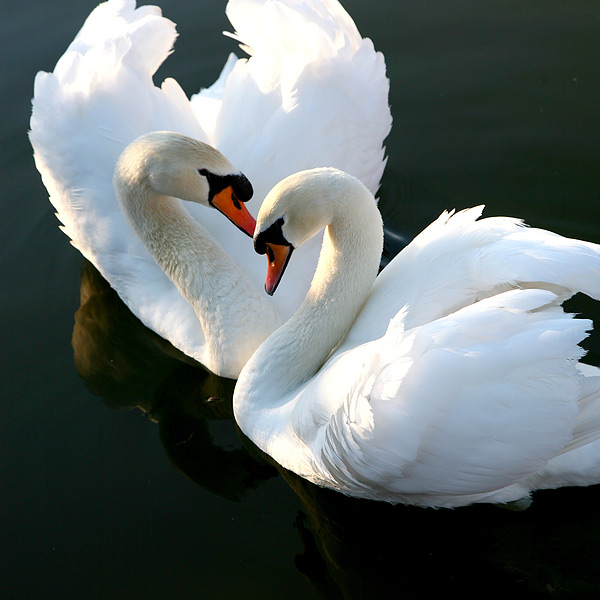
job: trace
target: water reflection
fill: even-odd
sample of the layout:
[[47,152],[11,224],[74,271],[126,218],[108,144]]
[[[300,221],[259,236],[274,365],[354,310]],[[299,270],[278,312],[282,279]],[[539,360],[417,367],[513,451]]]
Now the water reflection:
[[453,592],[462,597],[501,597],[596,598],[600,584],[597,568],[598,553],[597,542],[600,528],[597,506],[599,493],[597,488],[562,490],[537,494],[533,506],[524,512],[516,512],[490,505],[483,505],[451,510],[422,509],[356,500],[316,488],[296,476],[287,474],[285,478],[301,498],[307,514],[305,527],[312,532],[320,555],[327,564],[327,573],[346,598],[388,598],[394,589],[398,597],[415,598],[451,597]]
[[[216,376],[141,323],[127,308],[117,294],[90,262],[85,261],[81,272],[80,307],[76,313],[72,339],[75,366],[91,393],[101,397],[109,408],[137,407],[158,423],[160,438],[170,459],[177,468],[201,487],[229,499],[240,499],[248,489],[274,474],[272,468],[265,468],[264,462],[251,460],[244,448],[233,448],[240,443],[233,425],[232,397],[235,381]],[[386,228],[385,245],[381,263],[382,269],[407,244],[408,238],[404,233]],[[216,443],[208,423],[216,421],[231,421],[231,428],[219,427],[220,438],[225,434],[224,447]]]
[[[239,441],[233,423],[232,400],[234,381],[218,377],[176,349],[168,342],[144,326],[128,309],[91,263],[86,262],[82,270],[81,283],[81,305],[76,314],[72,340],[76,368],[93,394],[101,397],[109,408],[138,407],[158,424],[160,438],[167,454],[176,468],[201,487],[230,500],[239,500],[250,489],[276,474],[273,468],[250,457]],[[227,427],[210,427],[210,422],[227,422]],[[214,441],[217,433],[220,441]]]
[[236,429],[231,404],[234,382],[212,375],[148,329],[133,316],[92,265],[87,262],[81,276],[81,306],[77,312],[73,338],[76,367],[89,388],[111,408],[138,407],[158,424],[160,438],[174,466],[198,485],[229,500],[241,500],[268,479],[280,474],[301,500],[302,507],[293,520],[305,550],[294,559],[297,568],[324,598],[429,598],[454,593],[482,597],[504,594],[521,597],[594,598],[600,585],[598,569],[600,522],[597,506],[600,499],[600,487],[537,492],[532,507],[521,513],[486,504],[452,510],[422,509],[354,499],[315,486],[273,463]]

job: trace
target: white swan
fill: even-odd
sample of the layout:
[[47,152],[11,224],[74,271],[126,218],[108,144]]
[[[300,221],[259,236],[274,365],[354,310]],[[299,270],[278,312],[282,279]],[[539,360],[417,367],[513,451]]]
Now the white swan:
[[196,313],[205,340],[199,360],[213,372],[235,378],[257,346],[280,324],[278,315],[248,278],[203,227],[190,217],[179,199],[217,208],[248,234],[254,234],[255,221],[241,202],[251,198],[253,188],[245,176],[236,170],[223,155],[209,145],[172,132],[151,132],[129,144],[119,158],[114,172],[114,185],[118,201],[132,228],[144,243],[156,263],[171,280]]
[[[171,51],[176,36],[174,23],[162,17],[158,6],[135,7],[135,0],[110,0],[96,7],[51,74],[38,73],[35,84],[30,136],[36,164],[64,230],[84,256],[91,261],[143,323],[218,374],[236,377],[241,361],[221,354],[217,363],[207,362],[206,337],[193,306],[160,268],[119,207],[112,184],[113,171],[120,153],[135,139],[151,131],[166,130],[181,133],[219,149],[252,183],[257,201],[249,203],[249,212],[256,214],[260,200],[278,180],[297,170],[330,164],[355,174],[375,193],[385,165],[383,143],[391,126],[384,58],[368,39],[362,39],[350,17],[335,0],[300,2],[292,0],[230,0],[226,11],[244,48],[252,57],[247,60],[230,56],[218,81],[189,100],[176,82],[169,78],[158,89],[151,78]],[[262,261],[248,248],[248,241],[213,210],[196,203],[186,208],[242,270],[262,294]],[[267,299],[281,320],[289,318],[307,291],[318,255],[318,240],[293,264],[295,283],[279,298]],[[242,318],[238,330],[254,316],[242,302],[231,304],[230,316]]]
[[508,502],[527,498],[531,490],[569,485],[590,485],[600,479],[600,369],[577,362],[584,352],[578,345],[593,324],[564,313],[560,302],[579,291],[600,299],[600,245],[565,238],[543,230],[525,228],[519,221],[505,217],[480,219],[481,207],[441,216],[409,244],[375,280],[382,241],[381,219],[371,193],[355,178],[333,169],[317,169],[293,175],[276,185],[261,206],[255,236],[255,249],[268,255],[267,291],[273,293],[292,251],[326,226],[319,264],[306,299],[297,312],[262,344],[241,372],[234,392],[234,414],[243,432],[278,463],[317,484],[357,497],[429,506],[452,507],[477,502]]

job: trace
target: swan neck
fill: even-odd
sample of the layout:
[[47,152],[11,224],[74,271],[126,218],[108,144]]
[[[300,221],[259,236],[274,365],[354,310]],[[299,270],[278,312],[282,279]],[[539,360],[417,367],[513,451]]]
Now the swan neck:
[[285,395],[309,379],[318,371],[332,351],[343,338],[356,317],[369,293],[378,271],[383,241],[382,221],[374,199],[365,189],[358,197],[342,198],[326,229],[318,265],[309,290],[301,306],[288,322],[275,331],[253,356],[238,379],[239,397],[244,397],[245,407],[236,407],[236,410],[252,409],[248,396],[263,404],[277,405]]
[[[259,344],[268,336],[278,323],[277,315],[246,276],[223,249],[210,235],[206,229],[197,223],[185,209],[181,200],[155,192],[140,174],[125,178],[117,170],[114,182],[118,200],[133,228],[156,262],[195,311],[205,340],[204,354],[196,358],[217,374],[228,377],[237,377],[243,366]],[[251,311],[254,317],[240,322],[240,313]]]

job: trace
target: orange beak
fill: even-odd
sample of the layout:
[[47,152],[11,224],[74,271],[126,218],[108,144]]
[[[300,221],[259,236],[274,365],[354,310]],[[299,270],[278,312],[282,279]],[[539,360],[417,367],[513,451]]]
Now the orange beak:
[[294,247],[287,245],[281,245],[270,243],[266,243],[266,251],[268,262],[267,272],[265,282],[265,290],[269,295],[273,295],[279,283],[286,268],[292,253]]
[[211,204],[227,217],[229,220],[245,233],[251,237],[253,236],[256,224],[254,217],[250,214],[245,205],[237,199],[232,186],[228,186],[212,197]]

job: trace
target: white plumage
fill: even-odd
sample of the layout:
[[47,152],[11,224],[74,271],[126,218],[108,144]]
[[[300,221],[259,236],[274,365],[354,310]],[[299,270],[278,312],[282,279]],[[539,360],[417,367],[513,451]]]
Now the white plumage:
[[[64,230],[81,253],[95,265],[133,312],[148,326],[189,355],[201,361],[205,340],[193,309],[158,266],[132,230],[117,204],[112,184],[113,171],[120,153],[130,142],[149,131],[168,130],[182,133],[217,147],[252,182],[255,192],[248,209],[255,215],[265,194],[279,179],[300,169],[326,165],[342,168],[361,178],[375,193],[385,165],[383,143],[391,126],[384,58],[367,39],[362,39],[350,17],[336,1],[300,2],[293,0],[231,0],[226,8],[228,16],[251,59],[237,59],[232,54],[215,84],[189,99],[172,78],[156,88],[151,78],[171,51],[176,37],[175,26],[154,6],[135,7],[135,0],[109,0],[94,10],[53,71],[36,76],[30,137],[36,163]],[[195,205],[186,207],[258,287],[262,290],[262,262],[251,251],[248,241],[213,209]],[[295,282],[280,298],[269,300],[284,321],[302,300],[313,272],[319,248],[318,241],[306,248],[294,266]]]
[[307,298],[297,313],[261,346],[240,374],[234,397],[234,412],[245,434],[280,464],[315,483],[358,497],[429,506],[452,507],[478,502],[507,502],[527,499],[533,489],[571,485],[600,483],[600,369],[579,363],[584,353],[579,344],[593,327],[591,321],[565,314],[560,303],[579,291],[600,300],[600,246],[525,226],[509,217],[480,219],[481,207],[442,216],[417,237],[374,280],[373,257],[381,251],[381,238],[369,223],[378,221],[374,201],[370,213],[366,210],[368,191],[357,181],[335,171],[308,171],[284,182],[263,202],[254,239],[269,243],[268,228],[282,218],[281,234],[294,247],[319,227],[306,228],[307,214],[315,214],[313,203],[319,197],[327,204],[318,226],[328,225],[322,256],[329,269],[317,272]]

